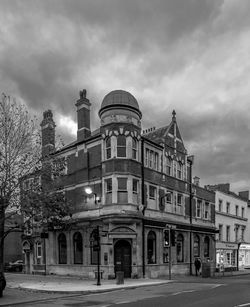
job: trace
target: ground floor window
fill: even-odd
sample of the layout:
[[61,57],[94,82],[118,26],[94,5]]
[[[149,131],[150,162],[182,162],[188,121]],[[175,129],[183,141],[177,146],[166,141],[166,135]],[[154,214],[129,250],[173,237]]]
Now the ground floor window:
[[177,262],[183,262],[184,260],[184,250],[183,246],[184,240],[183,235],[179,234],[177,237],[176,251],[177,253]]
[[193,251],[194,255],[192,256],[197,257],[201,256],[200,255],[200,240],[198,236],[199,235],[194,235]]
[[210,242],[209,237],[206,236],[204,240],[204,257],[209,257],[209,244]]
[[67,262],[67,245],[66,238],[65,234],[61,233],[58,237],[58,252],[59,260],[59,264],[66,264]]
[[76,232],[73,237],[73,241],[74,259],[74,264],[82,264],[83,262],[83,248],[82,237],[81,233],[77,232]]
[[236,248],[235,250],[222,249],[218,249],[216,252],[216,262],[217,266],[222,265],[225,267],[232,267],[237,265],[236,262],[237,256],[237,252]]
[[151,231],[148,233],[147,244],[147,252],[148,264],[152,264],[156,263],[156,236],[155,232]]

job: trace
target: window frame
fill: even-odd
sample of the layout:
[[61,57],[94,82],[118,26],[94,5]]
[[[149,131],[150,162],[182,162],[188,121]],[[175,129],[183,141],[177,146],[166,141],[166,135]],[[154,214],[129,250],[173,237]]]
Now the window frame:
[[157,244],[156,235],[155,231],[151,230],[148,232],[147,239],[147,263],[150,264],[156,264],[157,262]]
[[[107,137],[105,141],[105,156],[106,160],[111,159],[112,155],[111,154],[111,137]],[[108,147],[107,145],[108,141],[109,142],[108,146],[109,145]]]
[[[117,143],[116,146],[117,144],[116,153],[116,157],[119,158],[126,158],[127,156],[127,139],[125,135],[118,135],[116,139]],[[124,140],[120,143],[122,144],[119,144],[121,139],[122,140]],[[123,153],[121,156],[120,153]]]
[[[154,200],[156,200],[157,188],[154,186],[153,185],[149,185],[149,199]],[[153,193],[154,195],[151,194],[152,190],[153,191],[155,192]]]
[[[73,234],[73,256],[74,264],[83,264],[83,241],[82,234],[78,231]],[[79,246],[81,247],[79,248],[81,249],[77,250]],[[78,260],[79,259],[81,260]]]
[[67,239],[65,234],[64,233],[60,233],[58,236],[58,263],[61,264],[67,264]]

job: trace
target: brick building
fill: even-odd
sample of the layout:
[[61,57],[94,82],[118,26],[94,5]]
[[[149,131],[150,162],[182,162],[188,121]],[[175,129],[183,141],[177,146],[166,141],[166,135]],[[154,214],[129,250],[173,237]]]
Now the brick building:
[[[91,104],[86,96],[86,90],[82,90],[76,103],[78,124],[77,140],[54,153],[55,125],[51,111],[44,112],[44,118],[41,124],[43,141],[43,153],[51,153],[51,157],[66,157],[67,165],[64,175],[59,178],[61,188],[65,190],[68,200],[72,203],[74,208],[71,220],[71,226],[68,230],[58,229],[50,230],[47,238],[36,242],[41,246],[39,263],[46,264],[45,272],[56,274],[71,274],[94,278],[100,252],[100,267],[103,278],[114,278],[117,271],[123,271],[125,276],[133,278],[146,276],[154,278],[169,275],[169,258],[172,264],[171,271],[177,274],[188,274],[194,272],[193,263],[195,257],[200,257],[202,261],[215,262],[215,194],[191,182],[193,158],[187,154],[178,126],[174,110],[170,125],[157,129],[153,128],[142,132],[141,125],[142,114],[137,101],[129,92],[121,90],[112,91],[104,97],[99,111],[100,127],[92,132],[90,128],[90,112]],[[100,251],[96,246],[96,231],[100,233]],[[166,235],[171,228],[170,238]],[[36,263],[36,256],[34,256],[34,266]],[[43,252],[44,245],[47,249]]]

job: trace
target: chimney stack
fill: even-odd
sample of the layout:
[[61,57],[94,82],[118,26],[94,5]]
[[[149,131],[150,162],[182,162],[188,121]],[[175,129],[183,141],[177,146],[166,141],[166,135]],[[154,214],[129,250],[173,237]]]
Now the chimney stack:
[[55,148],[55,127],[56,127],[55,123],[53,119],[53,114],[51,110],[46,110],[48,111],[43,112],[43,119],[40,125],[41,126],[42,134],[42,155],[43,157],[47,156],[53,152],[54,152]]
[[75,104],[77,108],[77,120],[78,124],[77,137],[77,141],[82,141],[91,136],[90,125],[90,108],[91,104],[87,98],[86,97],[87,93],[86,89],[84,89],[80,91],[80,97]]
[[194,185],[199,186],[200,184],[200,178],[197,176],[196,175],[193,179]]

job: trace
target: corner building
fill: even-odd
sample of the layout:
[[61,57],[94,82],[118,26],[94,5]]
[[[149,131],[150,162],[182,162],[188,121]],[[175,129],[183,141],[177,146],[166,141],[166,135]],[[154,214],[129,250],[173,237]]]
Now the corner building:
[[[40,242],[42,246],[46,245],[46,250],[43,254],[46,274],[69,274],[92,278],[96,276],[98,257],[98,252],[95,246],[95,232],[98,226],[100,237],[100,267],[102,278],[115,278],[117,271],[123,271],[125,278],[139,278],[144,276],[154,278],[169,275],[169,259],[171,259],[171,270],[173,274],[189,274],[195,272],[193,264],[195,257],[200,257],[202,261],[210,261],[213,265],[215,261],[215,198],[214,193],[191,183],[193,158],[188,156],[177,123],[175,111],[169,125],[158,129],[153,128],[142,132],[141,125],[142,113],[134,96],[123,90],[112,91],[104,97],[99,112],[101,125],[97,130],[90,132],[90,112],[91,104],[86,96],[86,90],[82,90],[76,103],[78,122],[77,140],[52,154],[52,158],[64,157],[68,160],[64,175],[59,178],[61,188],[65,190],[67,198],[73,205],[74,210],[71,220],[71,226],[67,229],[50,229],[48,238]],[[46,119],[46,127],[42,125],[43,149],[53,148],[54,130],[55,124],[51,115],[49,125]],[[170,242],[166,242],[164,235],[165,229],[171,229]],[[91,189],[87,195],[86,188]]]

